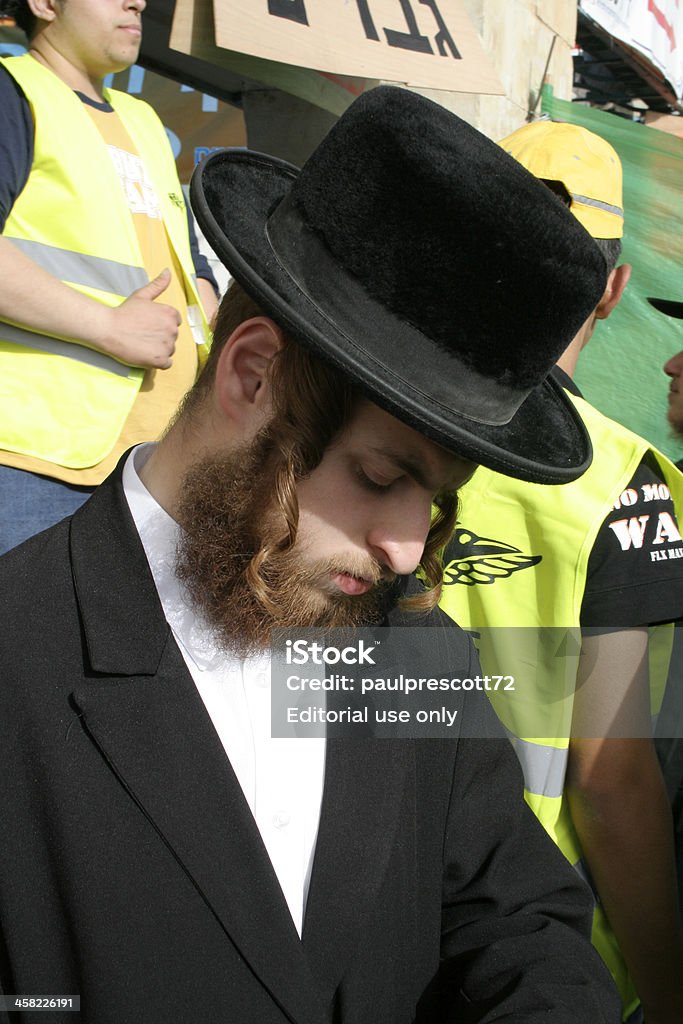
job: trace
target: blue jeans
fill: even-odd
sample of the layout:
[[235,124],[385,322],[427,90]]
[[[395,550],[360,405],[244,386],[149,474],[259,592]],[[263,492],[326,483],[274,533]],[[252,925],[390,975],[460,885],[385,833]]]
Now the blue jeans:
[[54,524],[78,509],[95,488],[75,486],[47,477],[0,465],[0,555],[30,537]]

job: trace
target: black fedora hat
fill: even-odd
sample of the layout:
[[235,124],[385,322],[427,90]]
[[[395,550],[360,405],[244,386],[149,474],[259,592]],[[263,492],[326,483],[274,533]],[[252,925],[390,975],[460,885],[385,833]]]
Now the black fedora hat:
[[683,319],[683,302],[658,298],[648,297],[647,301],[655,308],[660,311],[671,317],[679,319]]
[[403,88],[380,87],[359,97],[339,120],[300,171],[275,158],[243,150],[218,150],[197,166],[191,184],[191,204],[210,246],[244,288],[289,334],[349,375],[373,401],[444,447],[501,472],[543,484],[575,480],[591,462],[590,441],[575,408],[547,373],[598,303],[606,281],[605,261],[592,239],[550,191],[490,140],[442,107]]

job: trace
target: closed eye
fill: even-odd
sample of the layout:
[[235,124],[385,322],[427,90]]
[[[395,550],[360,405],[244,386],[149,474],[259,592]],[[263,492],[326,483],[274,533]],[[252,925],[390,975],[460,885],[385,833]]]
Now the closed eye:
[[362,487],[367,490],[374,493],[383,493],[389,490],[395,481],[384,483],[372,478],[365,472],[361,466],[357,466],[355,472],[357,478]]

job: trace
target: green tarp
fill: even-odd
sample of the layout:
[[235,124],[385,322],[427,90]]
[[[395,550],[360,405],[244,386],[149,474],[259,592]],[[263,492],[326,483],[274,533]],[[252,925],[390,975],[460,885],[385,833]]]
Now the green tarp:
[[614,146],[622,161],[624,173],[625,234],[622,261],[633,264],[633,274],[622,301],[607,321],[599,322],[590,343],[581,356],[575,379],[587,398],[602,411],[642,435],[675,460],[683,457],[683,441],[674,437],[666,422],[668,381],[660,367],[673,354],[683,349],[683,321],[666,317],[648,305],[647,295],[683,301],[683,139],[582,105],[558,100],[547,87],[543,92],[542,108],[552,119],[577,123],[602,136]]

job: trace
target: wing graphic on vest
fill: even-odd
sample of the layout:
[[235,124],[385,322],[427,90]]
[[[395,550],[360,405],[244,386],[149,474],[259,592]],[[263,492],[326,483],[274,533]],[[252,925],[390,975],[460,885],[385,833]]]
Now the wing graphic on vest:
[[444,553],[444,585],[463,584],[469,586],[480,584],[493,584],[499,579],[509,578],[514,572],[531,567],[542,560],[542,556],[525,554],[518,548],[504,542],[490,538],[480,537],[471,531],[463,528],[457,528]]

